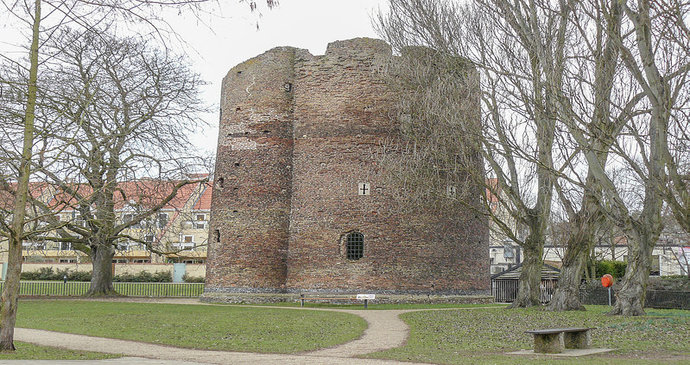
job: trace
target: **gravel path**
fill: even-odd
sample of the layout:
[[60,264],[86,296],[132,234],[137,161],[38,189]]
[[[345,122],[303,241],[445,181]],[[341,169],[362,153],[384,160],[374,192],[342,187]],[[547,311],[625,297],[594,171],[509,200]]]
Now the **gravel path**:
[[[200,350],[156,345],[132,341],[86,336],[31,329],[17,328],[15,332],[15,340],[49,346],[67,348],[75,350],[90,351],[125,355],[125,356],[170,361],[161,363],[151,362],[144,359],[120,359],[126,364],[220,364],[257,364],[278,365],[301,364],[331,364],[335,365],[354,364],[377,365],[398,364],[394,361],[367,359],[358,359],[329,356],[320,356],[308,354],[301,355],[269,354]],[[108,364],[113,360],[101,360],[99,361],[88,361],[64,362],[64,364],[83,364],[87,363],[100,364]],[[0,363],[17,364],[9,361]]]
[[[201,364],[335,364],[355,364],[378,365],[400,363],[392,360],[360,359],[351,358],[355,356],[396,347],[403,345],[408,333],[408,327],[397,315],[408,311],[395,310],[374,310],[368,311],[325,308],[271,307],[281,309],[335,311],[358,315],[367,321],[368,327],[359,339],[334,347],[295,355],[279,354],[266,354],[188,349],[137,342],[22,328],[15,328],[15,340],[42,345],[85,351],[90,351],[125,355],[119,359],[87,361],[71,361],[0,360],[0,364],[12,364],[16,365],[31,364],[81,365],[90,364],[186,365]],[[196,305],[216,305],[191,299],[168,299],[122,298],[117,301]],[[97,299],[101,301],[114,301],[111,299]]]

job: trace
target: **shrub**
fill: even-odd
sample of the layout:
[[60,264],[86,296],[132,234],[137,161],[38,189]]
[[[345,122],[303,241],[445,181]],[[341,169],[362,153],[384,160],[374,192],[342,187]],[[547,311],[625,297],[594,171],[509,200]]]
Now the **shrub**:
[[623,277],[627,266],[626,262],[608,260],[596,261],[596,277],[601,277],[606,274],[611,274],[614,278],[619,279]]
[[72,271],[68,269],[54,271],[52,267],[42,267],[38,271],[28,272],[21,272],[21,280],[34,281],[62,281],[66,275],[68,281],[91,281],[91,272],[76,271]]
[[114,276],[113,281],[116,282],[172,282],[172,276],[171,272],[167,271],[160,271],[153,273],[146,271],[142,271],[136,274],[126,273]]
[[186,273],[183,277],[183,281],[186,283],[204,283],[205,281],[205,277],[199,276],[198,277],[194,276],[188,276]]

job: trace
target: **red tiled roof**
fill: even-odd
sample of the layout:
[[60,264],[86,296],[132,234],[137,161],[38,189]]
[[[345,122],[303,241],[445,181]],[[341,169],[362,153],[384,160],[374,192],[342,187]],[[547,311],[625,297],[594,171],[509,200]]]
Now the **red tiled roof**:
[[[114,196],[115,210],[121,210],[127,205],[140,205],[146,207],[151,207],[157,204],[171,194],[172,194],[174,187],[182,181],[166,181],[145,179],[147,180],[130,181],[118,183]],[[181,187],[176,194],[162,209],[182,209],[198,187],[198,183],[192,183]],[[49,204],[54,207],[76,208],[79,202],[74,196],[63,191],[58,191]],[[71,186],[85,199],[88,199],[92,194],[92,187],[86,184],[79,184]]]
[[195,210],[210,210],[211,206],[211,199],[213,187],[212,186],[212,182],[208,182],[204,184],[203,189],[204,189],[196,203],[193,208]]
[[[16,191],[17,183],[12,183],[4,188],[0,186],[0,206],[3,209],[10,210],[13,208],[14,200],[13,192]],[[32,198],[36,199],[41,197],[45,190],[49,185],[43,182],[29,182],[29,193]]]
[[[497,203],[499,200],[500,191],[501,191],[497,178],[490,178],[485,180],[488,187],[486,188],[487,200],[491,203]],[[492,190],[494,191],[492,194]]]

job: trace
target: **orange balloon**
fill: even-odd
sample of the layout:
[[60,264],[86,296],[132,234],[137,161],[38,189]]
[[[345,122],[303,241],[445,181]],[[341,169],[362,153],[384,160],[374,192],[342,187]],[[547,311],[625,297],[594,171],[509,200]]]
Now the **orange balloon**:
[[607,275],[602,276],[601,280],[602,284],[603,287],[607,288],[612,286],[613,284],[613,277],[609,274],[605,274]]

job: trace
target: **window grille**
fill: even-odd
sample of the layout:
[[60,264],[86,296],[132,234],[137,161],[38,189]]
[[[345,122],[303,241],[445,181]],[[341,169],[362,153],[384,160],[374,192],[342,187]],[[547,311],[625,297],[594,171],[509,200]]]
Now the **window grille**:
[[364,237],[362,233],[356,232],[351,232],[346,237],[346,253],[347,259],[352,260],[358,260],[363,257],[364,247]]

